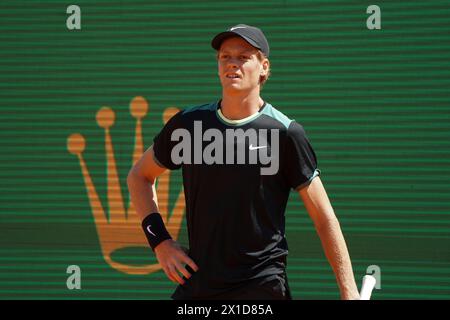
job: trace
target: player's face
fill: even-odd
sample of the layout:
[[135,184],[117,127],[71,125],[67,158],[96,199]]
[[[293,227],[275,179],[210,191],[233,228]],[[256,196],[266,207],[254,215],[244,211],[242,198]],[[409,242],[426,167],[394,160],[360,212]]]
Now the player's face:
[[258,59],[257,54],[258,50],[252,46],[243,39],[239,37],[232,37],[225,40],[222,44],[218,53],[218,62],[219,76],[224,90],[229,93],[247,91],[252,90],[259,86],[260,77],[262,73],[266,72],[267,63]]

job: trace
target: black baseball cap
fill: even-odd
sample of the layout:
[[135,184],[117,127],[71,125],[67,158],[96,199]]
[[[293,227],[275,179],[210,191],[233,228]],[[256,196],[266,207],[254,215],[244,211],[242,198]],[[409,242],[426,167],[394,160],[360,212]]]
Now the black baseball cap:
[[269,57],[269,45],[267,40],[264,34],[260,29],[256,27],[243,24],[239,24],[232,27],[226,31],[218,34],[214,37],[211,43],[212,47],[216,50],[219,50],[221,45],[224,40],[230,37],[234,36],[238,36],[244,39],[250,44],[260,50],[264,53],[266,57]]

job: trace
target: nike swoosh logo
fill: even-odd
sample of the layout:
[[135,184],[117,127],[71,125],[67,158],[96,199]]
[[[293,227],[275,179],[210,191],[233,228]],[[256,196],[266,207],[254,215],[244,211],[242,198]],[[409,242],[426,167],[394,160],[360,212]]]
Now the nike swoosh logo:
[[151,234],[156,237],[156,235],[152,232],[150,228],[152,226],[150,225],[148,226],[147,227],[147,231]]
[[232,31],[239,28],[247,28],[245,27],[234,27],[229,30]]
[[249,149],[251,150],[255,150],[263,148],[267,148],[267,146],[255,146],[255,147],[251,144],[250,143]]

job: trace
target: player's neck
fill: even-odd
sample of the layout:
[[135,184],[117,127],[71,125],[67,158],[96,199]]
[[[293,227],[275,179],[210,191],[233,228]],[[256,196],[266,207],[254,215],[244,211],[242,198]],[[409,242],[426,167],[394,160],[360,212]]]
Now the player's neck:
[[246,118],[258,112],[264,103],[263,99],[259,96],[259,91],[252,94],[244,95],[225,95],[224,93],[221,103],[221,111],[224,116],[228,119],[233,120],[238,120]]

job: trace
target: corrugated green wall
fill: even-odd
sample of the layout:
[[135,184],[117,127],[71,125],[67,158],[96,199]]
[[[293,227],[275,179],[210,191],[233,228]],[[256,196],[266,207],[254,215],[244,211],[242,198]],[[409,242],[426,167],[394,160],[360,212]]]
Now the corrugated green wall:
[[[115,111],[115,124],[110,130],[123,197],[128,204],[126,176],[131,165],[135,138],[135,119],[130,115],[129,106],[134,97],[141,96],[149,102],[149,112],[142,122],[144,147],[148,147],[162,125],[162,112],[168,107],[183,107],[217,100],[221,94],[214,53],[209,44],[215,34],[235,24],[242,23],[260,26],[265,32],[271,46],[272,75],[262,93],[263,98],[304,125],[317,154],[323,181],[348,243],[358,284],[370,264],[381,267],[381,289],[373,293],[373,299],[450,299],[450,157],[450,7],[448,1],[335,1],[83,1],[72,2],[81,8],[82,30],[68,31],[66,25],[68,3],[63,1],[1,1],[0,9],[0,298],[65,299],[77,298],[88,299],[121,298],[167,299],[175,287],[161,271],[147,275],[132,275],[119,272],[105,262],[78,159],[68,151],[67,140],[72,133],[82,134],[87,142],[83,156],[103,207],[108,211],[105,133],[96,123],[96,112],[105,105]],[[287,213],[287,235],[290,246],[288,275],[294,299],[338,299],[338,289],[311,222],[297,194],[292,193]],[[131,264],[155,262],[153,255],[147,250],[128,250],[116,258]],[[82,269],[82,290],[67,290],[66,267],[77,264]],[[368,30],[366,9],[371,3],[381,7],[382,30]],[[172,207],[181,179],[178,171],[172,181],[170,202]],[[180,242],[186,243],[186,231],[181,231]]]

